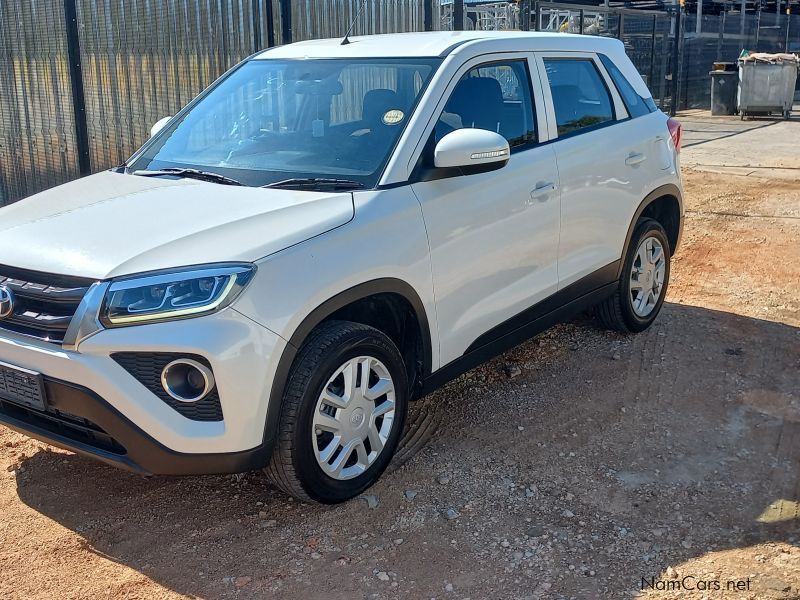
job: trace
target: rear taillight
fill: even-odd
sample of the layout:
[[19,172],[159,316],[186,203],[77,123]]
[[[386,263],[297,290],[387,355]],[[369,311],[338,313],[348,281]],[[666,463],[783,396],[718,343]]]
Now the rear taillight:
[[667,122],[668,129],[672,138],[675,147],[677,152],[680,152],[682,134],[681,123],[677,120],[673,118],[669,118]]

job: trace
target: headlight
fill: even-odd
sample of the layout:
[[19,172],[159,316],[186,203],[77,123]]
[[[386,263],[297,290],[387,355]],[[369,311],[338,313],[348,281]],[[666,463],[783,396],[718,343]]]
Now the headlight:
[[131,325],[157,321],[184,318],[212,313],[230,304],[250,281],[256,269],[252,264],[235,264],[193,268],[185,270],[141,276],[113,281],[110,285],[106,294],[100,316],[102,323],[107,327]]

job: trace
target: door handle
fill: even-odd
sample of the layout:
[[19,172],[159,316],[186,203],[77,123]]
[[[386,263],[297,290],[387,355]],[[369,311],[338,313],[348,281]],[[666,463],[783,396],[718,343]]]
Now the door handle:
[[531,192],[531,197],[534,198],[538,197],[548,192],[556,190],[556,184],[553,182],[546,182],[542,181],[537,183],[535,187]]
[[625,164],[629,166],[633,166],[642,162],[647,158],[643,153],[632,153],[625,159]]

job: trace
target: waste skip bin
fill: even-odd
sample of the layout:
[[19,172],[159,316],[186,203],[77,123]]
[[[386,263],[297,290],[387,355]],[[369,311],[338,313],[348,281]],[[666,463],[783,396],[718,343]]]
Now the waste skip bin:
[[778,113],[788,120],[792,107],[798,70],[798,59],[792,54],[782,54],[754,53],[739,59],[739,76],[737,100],[737,107],[742,117],[756,113],[765,114]]
[[734,115],[737,110],[737,92],[739,77],[737,71],[731,71],[713,70],[710,72],[711,80],[711,115]]

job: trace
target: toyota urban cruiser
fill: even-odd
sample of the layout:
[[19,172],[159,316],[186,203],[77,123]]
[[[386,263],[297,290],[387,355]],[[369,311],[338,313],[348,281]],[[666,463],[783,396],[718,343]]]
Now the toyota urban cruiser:
[[260,52],[229,71],[181,111],[156,123],[150,139],[124,165],[45,191],[0,210],[0,423],[35,438],[143,474],[211,474],[263,469],[275,486],[299,498],[333,504],[354,497],[375,482],[392,458],[402,432],[409,401],[575,313],[592,309],[602,325],[625,332],[641,332],[655,320],[666,295],[672,257],[680,241],[683,209],[679,169],[680,125],[660,112],[618,39],[560,34],[478,31],[383,35],[301,42]]

